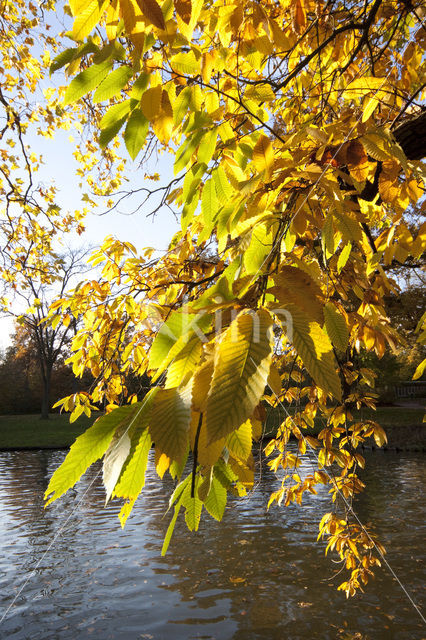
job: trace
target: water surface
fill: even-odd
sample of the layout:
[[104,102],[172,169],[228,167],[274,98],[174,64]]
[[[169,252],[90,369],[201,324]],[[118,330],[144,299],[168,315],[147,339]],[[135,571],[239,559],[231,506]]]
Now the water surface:
[[[274,475],[264,469],[255,491],[244,500],[231,500],[221,524],[204,515],[199,532],[190,534],[183,523],[178,523],[168,554],[163,558],[159,554],[170,514],[165,515],[171,482],[160,483],[150,463],[146,486],[123,532],[116,516],[120,507],[113,503],[104,509],[104,494],[97,465],[93,466],[78,485],[60,500],[44,510],[43,497],[50,476],[63,458],[64,452],[0,452],[0,538],[3,546],[0,561],[0,618],[20,589],[25,585],[0,627],[0,637],[10,640],[127,639],[183,640],[200,639],[241,640],[322,639],[426,639],[426,630],[405,593],[386,568],[377,571],[376,579],[367,586],[366,592],[349,601],[335,589],[344,576],[332,577],[341,567],[323,556],[323,548],[315,542],[320,517],[329,506],[326,492],[308,497],[304,507],[274,508],[266,512],[267,496],[279,485]],[[388,452],[368,455],[365,477],[370,492],[357,500],[357,512],[363,522],[373,521],[388,550],[387,560],[415,602],[421,605],[424,582],[425,509],[422,486],[426,475],[425,459],[419,454],[395,454]],[[308,461],[304,470],[311,471]]]

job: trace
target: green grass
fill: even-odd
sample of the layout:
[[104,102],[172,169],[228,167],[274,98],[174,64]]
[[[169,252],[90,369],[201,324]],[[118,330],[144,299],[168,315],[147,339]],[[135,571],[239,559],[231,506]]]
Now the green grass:
[[[425,410],[421,408],[403,407],[391,406],[393,407],[379,407],[375,410],[367,408],[357,411],[351,411],[355,421],[371,419],[385,427],[400,427],[423,424],[422,423]],[[266,434],[270,435],[274,434],[279,425],[284,419],[289,414],[294,415],[295,409],[291,407],[287,408],[288,413],[283,408],[279,409],[272,409],[268,407],[268,414],[266,428]],[[313,433],[318,433],[326,424],[324,419],[320,418],[316,418]]]
[[[82,415],[75,423],[69,424],[69,414],[51,414],[49,420],[41,420],[38,415],[22,415],[0,416],[0,449],[7,449],[33,447],[38,448],[60,448],[69,447],[78,435],[85,431],[96,419],[97,413],[88,418]],[[354,420],[373,419],[385,427],[403,427],[422,423],[424,412],[422,408],[400,407],[380,407],[375,411],[368,409],[354,412]],[[285,416],[284,410],[270,409],[269,407],[266,431],[266,435],[273,435]],[[317,419],[313,433],[317,433],[325,424],[323,420]],[[290,415],[294,414],[294,409],[289,408]]]
[[93,423],[97,416],[95,413],[90,419],[83,415],[75,422],[70,425],[69,414],[51,414],[48,420],[41,420],[39,415],[14,415],[0,416],[0,449],[24,448],[28,447],[47,448],[61,448],[70,446],[78,435],[82,433]]
[[421,408],[403,407],[378,407],[376,411],[367,408],[354,412],[354,416],[355,420],[368,419],[374,420],[384,426],[407,426],[422,423],[425,410]]

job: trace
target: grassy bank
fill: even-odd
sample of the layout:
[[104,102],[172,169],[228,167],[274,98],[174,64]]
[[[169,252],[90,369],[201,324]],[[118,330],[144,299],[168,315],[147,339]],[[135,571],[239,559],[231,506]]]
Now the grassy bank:
[[[29,448],[62,448],[69,447],[78,435],[85,431],[93,422],[97,416],[93,415],[90,419],[82,415],[75,423],[69,424],[69,414],[51,414],[49,420],[41,420],[38,415],[22,415],[0,416],[0,449]],[[354,420],[371,419],[376,421],[386,428],[401,431],[402,439],[404,428],[422,424],[424,412],[423,408],[403,407],[379,407],[376,411],[365,409],[354,413]],[[267,428],[266,433],[272,436],[287,414],[282,410],[268,410]],[[318,433],[325,424],[323,420],[316,420],[314,433]],[[295,411],[290,409],[290,415]]]
[[0,416],[0,449],[27,448],[37,447],[38,448],[58,448],[69,447],[78,435],[85,431],[93,422],[96,416],[89,418],[83,415],[75,422],[70,425],[69,418],[69,414],[51,414],[48,420],[41,420],[39,415],[16,415]]
[[[361,410],[352,412],[354,421],[369,420],[373,420],[384,427],[401,428],[422,424],[423,418],[425,412],[422,407],[409,407],[388,406],[384,407],[378,407],[376,411],[365,407]],[[284,409],[280,409],[268,410],[267,429],[267,434],[273,434],[279,425],[285,418],[288,414],[293,415],[295,410],[290,408],[287,413]],[[312,433],[318,433],[325,425],[325,419],[319,418],[315,420],[315,427]]]

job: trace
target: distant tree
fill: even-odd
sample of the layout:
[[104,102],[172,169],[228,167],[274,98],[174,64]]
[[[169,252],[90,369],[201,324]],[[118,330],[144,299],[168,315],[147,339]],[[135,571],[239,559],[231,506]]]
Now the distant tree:
[[[24,324],[17,324],[11,338],[11,343],[4,352],[0,354],[0,414],[14,414],[37,413],[40,409],[40,402],[43,395],[44,382],[41,375],[37,344],[32,330]],[[52,368],[50,386],[51,397],[53,402],[63,397],[77,392],[89,386],[92,380],[90,375],[85,375],[82,380],[78,380],[73,374],[72,369],[65,361],[67,350],[65,347],[64,352],[57,358]]]
[[[20,275],[19,281],[14,290],[14,303],[13,308],[3,303],[3,312],[15,318],[17,323],[21,325],[24,331],[17,331],[15,338],[15,348],[31,362],[32,366],[37,363],[41,381],[41,415],[42,419],[48,419],[51,406],[51,393],[52,373],[56,364],[63,362],[67,352],[67,345],[77,329],[77,321],[75,317],[65,317],[59,322],[52,325],[44,322],[50,306],[57,297],[62,297],[70,286],[73,279],[87,269],[87,264],[84,268],[87,251],[83,249],[68,250],[64,255],[51,254],[49,262],[45,258],[42,271],[36,266],[32,269],[27,267]],[[25,309],[21,314],[16,311],[18,300]],[[21,344],[24,340],[28,341],[26,345]]]
[[39,405],[39,395],[37,385],[39,377],[35,353],[32,342],[29,338],[27,331],[23,326],[17,325],[15,333],[11,337],[11,343],[1,356],[0,369],[0,414],[33,413]]

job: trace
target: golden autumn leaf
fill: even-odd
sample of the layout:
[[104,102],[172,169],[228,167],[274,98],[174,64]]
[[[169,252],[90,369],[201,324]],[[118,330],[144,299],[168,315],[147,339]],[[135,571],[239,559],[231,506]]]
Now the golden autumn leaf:
[[292,27],[294,32],[299,35],[303,30],[306,27],[307,21],[304,0],[293,0],[291,7],[292,19]]
[[189,24],[190,20],[191,20],[192,4],[191,0],[174,0],[174,5],[177,13],[183,21],[184,23]]
[[262,395],[268,378],[272,353],[270,339],[271,315],[262,309],[254,313],[244,312],[240,313],[224,334],[215,351],[214,370],[206,408],[206,427],[209,443],[220,439],[232,432],[251,416]]
[[253,150],[253,162],[256,169],[259,172],[265,171],[265,173],[269,176],[272,172],[274,160],[274,154],[272,146],[270,139],[266,136],[262,134],[259,138]]
[[144,115],[152,124],[159,117],[162,107],[162,97],[163,91],[162,86],[158,85],[148,89],[143,93],[141,100],[141,108]]
[[163,14],[160,6],[156,0],[136,0],[137,4],[144,15],[153,25],[162,30],[166,29],[165,28],[165,23]]
[[300,268],[284,265],[273,277],[275,285],[269,289],[283,305],[290,303],[294,304],[305,311],[321,325],[323,321],[323,305],[322,301],[323,295],[321,289],[310,276]]

